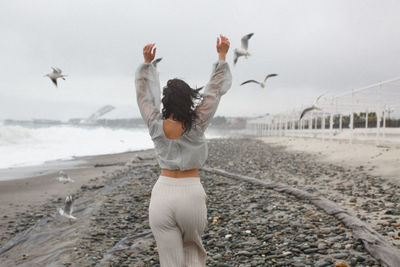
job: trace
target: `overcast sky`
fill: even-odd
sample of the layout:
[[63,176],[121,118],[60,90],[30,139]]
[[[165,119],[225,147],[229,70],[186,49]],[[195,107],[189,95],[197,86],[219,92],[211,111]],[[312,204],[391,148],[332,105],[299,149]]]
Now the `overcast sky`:
[[[400,0],[289,1],[280,0],[272,1],[207,0],[197,1],[121,1],[45,0],[39,1],[1,0],[0,8],[0,119],[10,118],[21,119],[39,118],[67,119],[73,117],[86,117],[103,105],[110,104],[116,106],[122,117],[139,117],[135,99],[134,82],[134,71],[142,61],[142,48],[146,43],[156,42],[158,55],[164,59],[159,65],[161,85],[171,78],[182,78],[192,86],[202,86],[209,78],[212,63],[216,60],[215,44],[217,35],[221,32],[230,38],[231,46],[228,57],[233,76],[233,87],[223,98],[216,114],[231,116],[251,116],[277,112],[312,102],[317,95],[327,91],[332,95],[395,77],[400,76]],[[240,46],[241,36],[254,31],[249,47],[252,56],[247,60],[240,58],[237,66],[233,67],[233,49]],[[43,75],[51,71],[51,66],[59,67],[69,76],[66,81],[60,80],[58,89]],[[278,77],[271,79],[265,90],[252,85],[239,87],[240,83],[247,79],[261,80],[269,73],[279,73]]]

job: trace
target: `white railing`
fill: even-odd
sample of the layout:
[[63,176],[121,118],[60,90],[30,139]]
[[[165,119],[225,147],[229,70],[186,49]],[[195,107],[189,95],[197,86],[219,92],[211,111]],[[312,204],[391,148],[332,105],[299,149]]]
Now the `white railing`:
[[300,120],[300,114],[305,107],[302,107],[284,112],[253,119],[247,121],[247,127],[254,135],[263,136],[293,136],[312,137],[326,139],[348,139],[351,144],[354,139],[361,140],[375,140],[377,145],[383,141],[391,141],[400,142],[400,77],[350,91],[333,97],[324,97],[319,101],[317,105],[322,110],[315,110],[308,113]]

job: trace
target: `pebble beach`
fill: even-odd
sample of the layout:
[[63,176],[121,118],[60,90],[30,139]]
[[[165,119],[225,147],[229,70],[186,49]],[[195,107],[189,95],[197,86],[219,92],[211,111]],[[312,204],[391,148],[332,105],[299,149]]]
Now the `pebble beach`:
[[[93,177],[72,194],[75,201],[74,215],[79,219],[71,223],[57,215],[56,209],[63,206],[64,197],[49,199],[44,203],[17,214],[13,218],[3,217],[1,227],[7,229],[1,233],[0,254],[0,266],[136,266],[159,266],[156,244],[149,229],[148,208],[152,187],[158,178],[160,170],[151,152],[132,152],[129,158],[110,169],[105,166],[101,174]],[[208,197],[208,224],[203,239],[208,255],[206,266],[382,266],[364,247],[361,241],[353,238],[352,231],[339,220],[327,214],[310,203],[291,196],[248,183],[237,181],[201,170],[200,176]],[[268,181],[281,182],[317,195],[321,195],[337,203],[371,226],[400,251],[400,187],[382,178],[371,175],[366,167],[350,168],[318,161],[318,155],[313,154],[287,151],[282,146],[273,146],[252,138],[210,139],[207,166]]]

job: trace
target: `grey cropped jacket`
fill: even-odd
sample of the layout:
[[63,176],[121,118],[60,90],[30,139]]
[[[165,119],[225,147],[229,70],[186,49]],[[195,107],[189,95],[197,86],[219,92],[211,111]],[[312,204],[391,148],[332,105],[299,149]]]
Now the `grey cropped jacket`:
[[176,139],[169,139],[165,136],[163,128],[163,119],[160,111],[161,95],[159,76],[157,70],[152,64],[144,63],[139,66],[135,75],[135,81],[137,101],[142,117],[146,124],[155,147],[156,157],[161,168],[173,170],[185,170],[197,168],[201,168],[207,159],[208,151],[204,133],[211,121],[217,109],[221,96],[225,94],[231,86],[232,78],[228,63],[224,61],[217,61],[213,66],[212,73],[209,81],[205,87],[202,100],[195,110],[197,118],[194,122],[192,129]]

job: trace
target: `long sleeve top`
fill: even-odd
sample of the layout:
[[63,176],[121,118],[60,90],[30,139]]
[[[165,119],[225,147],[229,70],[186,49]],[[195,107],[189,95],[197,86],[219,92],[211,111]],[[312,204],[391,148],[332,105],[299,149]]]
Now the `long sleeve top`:
[[159,77],[156,69],[152,64],[146,63],[141,64],[136,71],[135,78],[137,101],[142,117],[148,127],[151,138],[154,143],[157,159],[161,168],[173,170],[185,170],[199,168],[204,164],[208,156],[208,151],[204,133],[211,121],[217,109],[221,96],[225,94],[231,86],[232,78],[228,64],[224,61],[217,61],[213,66],[212,73],[209,81],[205,87],[202,101],[196,109],[197,119],[195,120],[191,130],[185,133],[176,139],[168,139],[165,135],[163,128],[163,122],[162,115],[160,111],[160,100],[161,94]]

